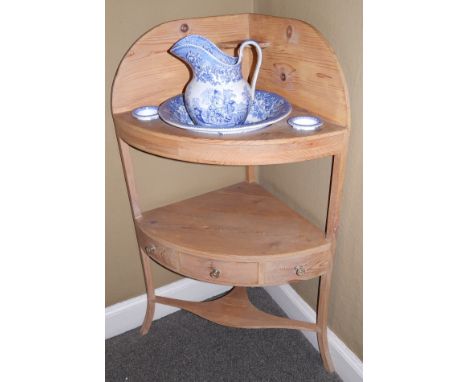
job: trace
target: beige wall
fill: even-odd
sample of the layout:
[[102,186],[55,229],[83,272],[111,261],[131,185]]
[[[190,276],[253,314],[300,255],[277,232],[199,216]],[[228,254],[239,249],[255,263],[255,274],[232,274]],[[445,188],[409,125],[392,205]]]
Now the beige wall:
[[[349,86],[352,116],[352,131],[342,209],[342,223],[340,228],[333,281],[330,311],[330,327],[362,359],[362,4],[360,0],[238,0],[234,1],[207,0],[199,1],[181,0],[161,1],[137,0],[111,0],[106,5],[106,264],[106,306],[144,293],[144,284],[131,215],[109,107],[109,98],[111,83],[121,57],[135,40],[151,27],[162,22],[180,18],[250,12],[254,12],[301,19],[310,23],[319,29],[333,46],[341,63]],[[143,209],[152,208],[243,180],[243,168],[220,167],[189,164],[150,156],[133,150],[137,182],[140,189]],[[330,168],[330,159],[296,164],[261,167],[260,182],[316,224],[324,225]],[[317,280],[292,285],[311,305],[315,305]],[[157,287],[175,280],[179,277],[154,264],[153,269]]]
[[[336,334],[362,359],[362,178],[362,0],[254,0],[254,11],[258,13],[301,19],[315,26],[331,44],[335,51],[341,64],[348,84],[351,104],[352,127],[341,213],[341,222],[338,239],[331,295],[329,325]],[[261,167],[260,182],[298,211],[315,223],[324,226],[331,164],[329,158],[318,161],[305,162],[297,164]],[[310,305],[316,305],[317,279],[292,285]]]
[[[145,293],[144,284],[136,239],[119,156],[109,105],[111,84],[120,60],[128,49],[141,35],[154,26],[166,21],[182,18],[252,12],[253,0],[197,0],[158,0],[110,0],[106,4],[106,190],[106,306]],[[223,167],[191,164],[150,156],[132,149],[135,164],[137,184],[139,186],[142,209],[153,208],[240,181],[244,180],[244,167]],[[174,274],[155,264],[153,269],[156,288],[180,278]]]

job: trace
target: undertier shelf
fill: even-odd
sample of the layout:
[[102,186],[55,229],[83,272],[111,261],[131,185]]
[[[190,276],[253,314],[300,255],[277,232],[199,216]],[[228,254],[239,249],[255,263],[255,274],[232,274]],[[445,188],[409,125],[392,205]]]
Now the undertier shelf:
[[255,183],[244,182],[146,212],[136,219],[137,231],[141,248],[157,262],[172,271],[198,280],[227,285],[247,286],[276,285],[291,281],[309,279],[324,273],[328,269],[331,256],[330,245],[323,232],[259,185]]
[[229,293],[215,300],[200,302],[186,301],[177,299],[158,296],[154,297],[155,302],[180,308],[221,325],[233,327],[250,329],[269,328],[278,328],[320,331],[315,323],[305,322],[277,316],[264,312],[256,308],[250,301],[245,287],[234,287]]

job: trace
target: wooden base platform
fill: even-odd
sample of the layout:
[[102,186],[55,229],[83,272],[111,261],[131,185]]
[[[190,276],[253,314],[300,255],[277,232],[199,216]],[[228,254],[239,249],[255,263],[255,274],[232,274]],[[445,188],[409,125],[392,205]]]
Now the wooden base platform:
[[202,302],[184,301],[171,298],[155,296],[154,301],[161,304],[173,306],[186,310],[206,319],[221,325],[247,329],[276,328],[293,329],[310,330],[317,331],[317,325],[308,322],[293,320],[287,318],[275,316],[258,310],[250,301],[245,287],[234,287],[229,293],[215,300]]
[[186,301],[170,298],[155,296],[154,300],[155,302],[180,308],[186,310],[215,323],[226,326],[240,328],[256,329],[263,328],[279,328],[294,329],[318,331],[316,324],[275,316],[264,312],[257,309],[250,301],[245,287],[235,287],[227,294],[215,300],[203,302],[198,302]]

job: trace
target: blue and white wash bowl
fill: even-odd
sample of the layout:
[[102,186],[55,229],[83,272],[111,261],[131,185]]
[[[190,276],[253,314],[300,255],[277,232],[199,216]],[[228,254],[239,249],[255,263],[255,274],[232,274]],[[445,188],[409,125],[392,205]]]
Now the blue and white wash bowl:
[[195,125],[188,113],[182,93],[165,101],[159,107],[159,117],[168,124],[184,129],[203,133],[224,135],[227,134],[236,134],[249,132],[263,128],[279,121],[283,119],[289,115],[292,109],[291,104],[284,98],[274,93],[261,90],[256,90],[255,97],[246,120],[243,124],[235,126],[209,126]]
[[[193,73],[193,77],[187,86],[183,97],[186,109],[191,120],[196,125],[207,127],[230,127],[241,126],[245,123],[250,110],[254,103],[256,83],[262,60],[262,52],[258,43],[252,40],[246,40],[240,45],[238,58],[227,55],[208,39],[197,35],[190,35],[183,38],[173,45],[170,52],[190,66]],[[257,53],[257,64],[252,78],[251,85],[243,78],[241,68],[244,48],[249,45],[255,46]]]

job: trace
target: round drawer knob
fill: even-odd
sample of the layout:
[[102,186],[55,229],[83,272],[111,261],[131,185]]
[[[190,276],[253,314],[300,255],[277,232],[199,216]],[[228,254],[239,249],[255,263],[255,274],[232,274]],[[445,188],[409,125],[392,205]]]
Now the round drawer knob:
[[215,278],[219,278],[220,274],[220,271],[218,269],[214,268],[210,273],[210,277]]
[[305,274],[305,270],[304,266],[300,265],[301,266],[297,266],[295,267],[296,275],[299,276],[303,276]]
[[155,246],[151,244],[151,245],[146,246],[145,249],[146,253],[149,255],[155,254],[156,250],[156,247]]

